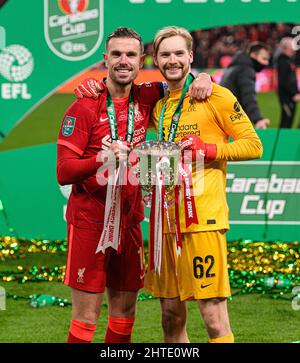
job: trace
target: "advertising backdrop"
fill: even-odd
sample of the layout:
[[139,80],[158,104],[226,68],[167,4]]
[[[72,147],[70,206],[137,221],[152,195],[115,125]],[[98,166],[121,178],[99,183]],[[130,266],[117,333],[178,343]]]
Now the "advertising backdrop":
[[[185,27],[191,30],[235,24],[267,22],[287,22],[296,23],[299,19],[300,0],[163,0],[8,0],[0,9],[0,142],[33,110],[66,82],[102,60],[106,36],[119,26],[129,26],[140,32],[145,42],[150,42],[159,28],[172,24]],[[260,133],[265,151],[263,159],[251,162],[229,164],[227,188],[230,211],[231,228],[228,239],[245,238],[260,240],[280,239],[288,241],[299,240],[300,232],[300,139],[298,130],[268,130]],[[21,237],[32,238],[61,239],[66,237],[64,214],[69,188],[58,188],[55,174],[56,146],[52,143],[19,149],[0,151],[0,235],[16,234]],[[147,237],[147,222],[144,226],[144,236]]]
[[38,0],[8,0],[0,10],[0,48],[0,132],[5,136],[29,111],[52,93],[67,80],[101,60],[105,45],[105,37],[120,25],[132,27],[142,35],[144,42],[150,42],[159,28],[173,24],[192,30],[234,24],[269,22],[299,22],[299,0],[192,0]]

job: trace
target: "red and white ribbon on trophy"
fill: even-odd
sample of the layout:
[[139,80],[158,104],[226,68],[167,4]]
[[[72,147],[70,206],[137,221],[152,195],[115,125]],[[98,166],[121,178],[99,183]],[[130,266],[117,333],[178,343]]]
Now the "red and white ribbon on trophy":
[[[121,217],[121,205],[122,181],[126,172],[127,162],[125,161],[120,161],[118,168],[115,167],[114,163],[105,165],[104,169],[108,168],[108,181],[106,195],[106,199],[104,221],[102,233],[95,253],[101,252],[105,253],[106,248],[111,247],[118,251],[120,245]],[[102,167],[97,171],[99,172]]]
[[[164,227],[164,208],[166,213],[166,217],[170,232],[171,230],[171,224],[168,209],[168,205],[167,196],[165,190],[163,174],[164,165],[170,165],[169,160],[164,156],[156,166],[156,183],[153,188],[152,197],[152,202],[150,218],[150,268],[159,273],[161,272],[162,246]],[[184,164],[180,163],[179,166],[179,175],[181,176],[183,187],[183,200],[185,208],[186,227],[188,228],[192,223],[198,224],[198,220],[193,189],[192,174]],[[174,193],[175,195],[175,234],[177,255],[181,255],[182,241],[180,225],[180,215],[179,211],[180,199],[180,185],[176,185]]]
[[192,173],[183,163],[179,167],[179,172],[182,177],[183,182],[184,196],[185,218],[186,224],[186,228],[187,228],[192,224],[198,224],[198,221],[196,208],[193,188]]
[[165,191],[165,187],[163,183],[164,175],[164,169],[170,167],[170,162],[168,158],[162,157],[160,161],[156,165],[156,177],[155,184],[153,187],[152,201],[150,217],[150,268],[155,270],[155,272],[160,273],[161,271],[162,247],[163,236],[164,226],[164,215],[163,211],[165,203],[166,194]]
[[[179,162],[179,174],[181,177],[183,188],[183,201],[185,209],[185,213],[186,229],[193,223],[198,224],[198,220],[195,202],[193,189],[192,176],[191,171],[183,164]],[[176,185],[175,190],[175,230],[176,244],[177,256],[181,255],[182,243],[181,231],[180,226],[180,218],[179,207],[181,199],[181,191],[180,185]]]

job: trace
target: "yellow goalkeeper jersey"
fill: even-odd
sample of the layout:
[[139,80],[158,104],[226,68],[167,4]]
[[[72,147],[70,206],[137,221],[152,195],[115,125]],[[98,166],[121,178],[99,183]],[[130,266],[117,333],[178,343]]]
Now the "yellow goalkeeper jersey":
[[[191,134],[197,135],[206,143],[217,144],[217,155],[216,160],[210,163],[205,163],[204,170],[192,170],[193,186],[198,220],[198,224],[193,223],[186,228],[185,215],[185,208],[182,199],[180,205],[180,225],[182,233],[225,229],[229,229],[229,212],[226,197],[226,161],[239,161],[260,158],[262,154],[262,144],[249,119],[232,93],[227,89],[214,83],[212,95],[205,100],[197,102],[190,99],[187,94],[184,99],[182,111],[174,142],[179,142],[185,136]],[[166,106],[163,131],[165,141],[168,137],[172,118],[180,98],[182,89],[170,91],[166,97],[158,101],[153,111],[152,120],[157,132],[159,115],[165,102]],[[171,231],[165,218],[164,233],[174,233],[174,223],[175,217],[174,206],[170,206],[169,211]],[[230,136],[234,141],[229,142]]]

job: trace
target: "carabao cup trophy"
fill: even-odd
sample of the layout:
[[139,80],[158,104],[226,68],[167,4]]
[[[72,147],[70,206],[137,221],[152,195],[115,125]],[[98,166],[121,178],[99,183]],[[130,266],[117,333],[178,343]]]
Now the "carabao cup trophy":
[[[161,141],[147,141],[142,143],[135,148],[138,158],[137,176],[142,189],[148,193],[144,198],[144,202],[146,206],[151,207],[150,218],[149,251],[150,249],[149,260],[149,267],[159,274],[161,270],[162,260],[162,243],[164,226],[164,209],[166,212],[166,216],[168,221],[169,229],[171,228],[170,223],[170,219],[168,215],[168,207],[172,204],[175,197],[172,191],[175,190],[178,183],[178,172],[181,154],[180,146],[173,142]],[[175,207],[178,205],[175,202]]]
[[140,185],[147,194],[144,198],[145,206],[151,206],[151,198],[153,187],[159,183],[164,189],[170,203],[171,194],[177,183],[179,162],[181,155],[180,146],[174,142],[164,141],[145,141],[137,146],[135,150],[138,156],[138,169],[137,173]]

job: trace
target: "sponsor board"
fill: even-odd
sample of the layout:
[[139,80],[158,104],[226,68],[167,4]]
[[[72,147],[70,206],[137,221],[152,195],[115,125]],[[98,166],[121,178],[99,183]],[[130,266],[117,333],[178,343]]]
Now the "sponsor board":
[[103,39],[104,16],[103,13],[103,0],[44,0],[44,28],[45,38],[48,45],[52,52],[62,59],[72,61],[79,61],[89,57],[98,49]]
[[298,207],[300,202],[300,162],[294,161],[274,161],[272,164],[272,169],[269,173],[270,161],[252,161],[250,162],[229,163],[227,178],[227,185],[226,189],[228,198],[230,202],[230,224],[243,224],[247,225],[251,224],[256,225],[262,224],[283,225],[300,225],[300,211]]
[[28,85],[25,81],[31,76],[34,69],[34,59],[29,49],[22,45],[18,44],[14,44],[5,47],[0,50],[0,74],[6,81],[1,83],[1,99],[6,100],[16,99],[20,98],[24,100],[32,99],[28,89]]

